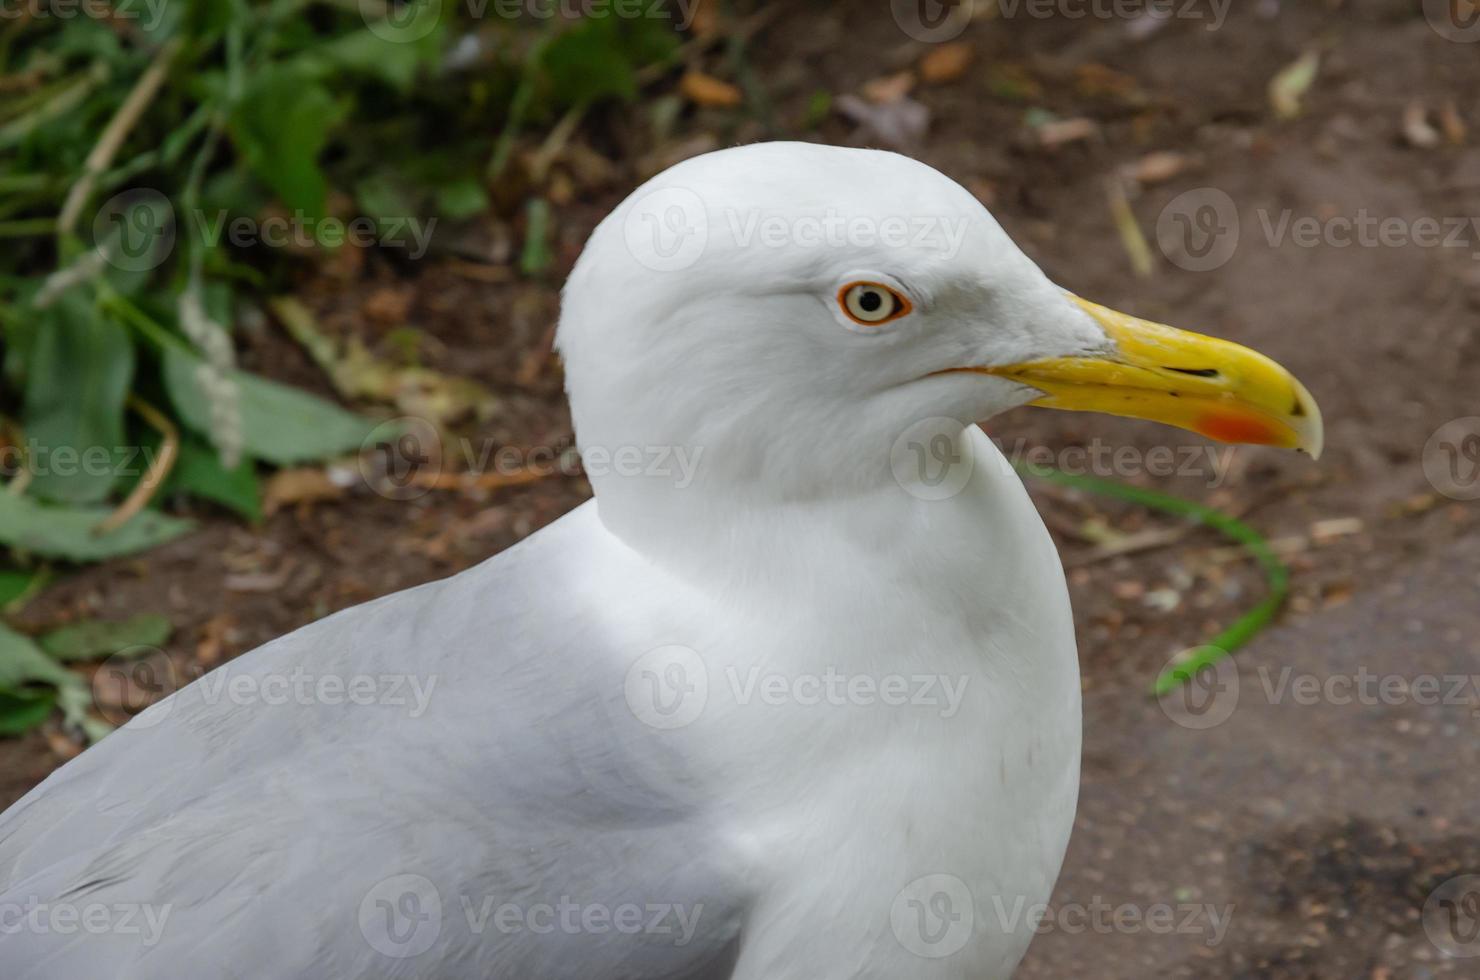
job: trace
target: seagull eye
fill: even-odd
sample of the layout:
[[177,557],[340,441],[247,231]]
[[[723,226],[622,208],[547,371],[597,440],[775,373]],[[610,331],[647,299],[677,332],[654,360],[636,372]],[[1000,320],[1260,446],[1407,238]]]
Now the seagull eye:
[[876,282],[855,282],[844,286],[838,293],[839,303],[844,313],[854,322],[866,326],[877,326],[908,314],[912,308],[908,300],[892,288]]

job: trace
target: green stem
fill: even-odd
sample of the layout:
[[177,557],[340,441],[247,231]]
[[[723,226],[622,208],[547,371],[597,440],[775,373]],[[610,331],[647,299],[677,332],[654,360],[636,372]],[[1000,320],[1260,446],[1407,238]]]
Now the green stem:
[[44,218],[22,219],[10,221],[0,221],[0,239],[47,236],[53,233],[56,228],[56,219],[49,217]]
[[116,316],[127,325],[134,329],[158,350],[164,350],[171,347],[193,353],[191,346],[181,338],[173,334],[146,314],[125,297],[100,280],[98,284],[99,303],[100,307]]
[[1180,686],[1203,668],[1212,665],[1246,644],[1269,624],[1282,607],[1288,595],[1290,575],[1288,567],[1274,553],[1263,536],[1248,525],[1231,516],[1206,505],[1160,492],[1098,478],[1064,473],[1060,471],[1016,463],[1020,473],[1060,485],[1072,487],[1193,520],[1211,528],[1244,548],[1259,564],[1265,575],[1268,595],[1187,659],[1163,669],[1152,685],[1151,696],[1160,696]]

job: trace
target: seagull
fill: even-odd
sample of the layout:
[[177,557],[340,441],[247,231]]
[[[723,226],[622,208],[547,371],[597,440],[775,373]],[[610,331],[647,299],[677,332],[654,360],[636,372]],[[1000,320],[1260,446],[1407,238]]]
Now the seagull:
[[1076,810],[1081,736],[1078,659],[1062,563],[1018,476],[977,423],[1023,404],[1158,420],[1208,437],[1321,452],[1322,418],[1308,390],[1275,362],[1242,346],[1112,312],[1051,283],[968,191],[929,166],[892,152],[770,142],[716,151],[678,164],[642,185],[594,230],[564,289],[558,336],[577,436],[595,499],[474,569],[335,614],[239,657],[149,707],[0,815],[0,974],[8,978],[577,978],[1007,978],[1025,953],[1061,866]]

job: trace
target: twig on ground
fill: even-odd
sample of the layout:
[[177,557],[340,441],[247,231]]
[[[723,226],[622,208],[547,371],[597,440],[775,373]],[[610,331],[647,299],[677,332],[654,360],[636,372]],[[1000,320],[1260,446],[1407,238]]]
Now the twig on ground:
[[178,429],[169,418],[139,397],[131,395],[127,402],[150,426],[160,432],[162,439],[160,450],[139,482],[120,505],[94,528],[94,534],[101,535],[117,530],[143,509],[163,483],[172,469],[179,450],[180,440]]

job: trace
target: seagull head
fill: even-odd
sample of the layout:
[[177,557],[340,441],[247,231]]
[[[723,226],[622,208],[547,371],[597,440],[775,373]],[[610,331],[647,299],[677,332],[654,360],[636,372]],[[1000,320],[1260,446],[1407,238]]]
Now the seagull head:
[[1320,410],[1301,383],[1268,357],[1233,343],[1149,322],[1096,305],[1049,281],[970,192],[926,164],[889,152],[795,143],[764,143],[717,151],[678,164],[638,188],[593,233],[565,287],[559,337],[577,433],[599,500],[646,493],[653,483],[676,487],[679,451],[694,465],[689,485],[700,499],[819,501],[889,483],[891,448],[904,430],[925,418],[957,419],[965,426],[1027,404],[1156,420],[1219,440],[1289,447],[1319,455],[1322,439]]

